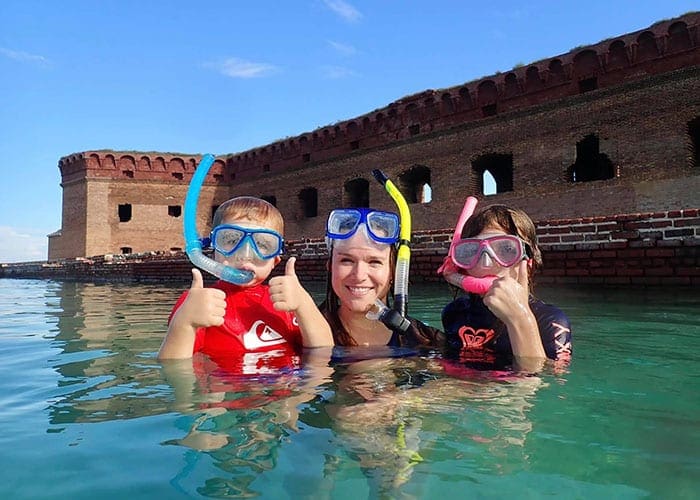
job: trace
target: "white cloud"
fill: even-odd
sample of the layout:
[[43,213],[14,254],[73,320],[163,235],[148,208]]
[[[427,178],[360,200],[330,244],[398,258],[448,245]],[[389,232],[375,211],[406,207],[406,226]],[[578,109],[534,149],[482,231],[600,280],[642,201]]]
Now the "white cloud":
[[18,51],[10,49],[4,47],[0,47],[0,54],[8,58],[24,63],[30,63],[44,65],[48,65],[49,61],[45,57],[38,55],[30,54],[22,51]]
[[223,61],[214,63],[205,63],[205,67],[213,69],[221,73],[226,76],[233,78],[254,78],[266,76],[274,73],[278,71],[277,67],[273,65],[265,63],[260,63],[248,61],[238,58],[229,58]]
[[338,15],[347,21],[352,22],[358,21],[363,15],[353,6],[346,2],[342,0],[323,0],[325,5],[331,10]]
[[353,70],[345,67],[339,66],[323,66],[324,77],[331,79],[338,79],[358,76],[358,74]]
[[349,56],[354,55],[358,52],[355,47],[351,45],[341,43],[330,40],[328,40],[328,44],[335,50],[343,55]]
[[47,235],[42,232],[32,229],[19,228],[7,226],[0,226],[0,263],[24,262],[35,261],[43,261],[47,260],[48,252],[48,240]]

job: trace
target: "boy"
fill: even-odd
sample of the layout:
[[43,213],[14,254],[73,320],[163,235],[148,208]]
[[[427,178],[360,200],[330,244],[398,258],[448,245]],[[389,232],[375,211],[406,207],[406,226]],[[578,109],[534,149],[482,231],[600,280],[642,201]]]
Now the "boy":
[[182,294],[171,312],[167,334],[158,353],[158,359],[190,358],[195,352],[203,352],[218,362],[241,363],[243,372],[265,371],[265,367],[281,367],[294,365],[301,347],[333,346],[330,328],[308,293],[300,284],[294,270],[295,258],[290,258],[286,264],[285,275],[272,278],[267,286],[262,284],[268,277],[275,265],[280,262],[283,242],[283,220],[279,210],[264,200],[252,197],[236,197],[222,204],[215,212],[211,240],[217,262],[252,273],[252,281],[239,286],[219,279],[212,287],[204,288],[201,272],[197,269],[192,270],[193,278],[191,288]]

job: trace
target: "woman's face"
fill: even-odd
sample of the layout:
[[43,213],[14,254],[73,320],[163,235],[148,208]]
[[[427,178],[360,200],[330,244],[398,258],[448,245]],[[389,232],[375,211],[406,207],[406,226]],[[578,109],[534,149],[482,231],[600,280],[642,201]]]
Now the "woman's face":
[[369,241],[362,232],[358,232],[347,240],[336,240],[334,244],[331,263],[332,285],[333,290],[339,299],[341,309],[346,309],[352,312],[366,313],[378,298],[385,302],[391,283],[391,249],[389,244],[380,244]]
[[[520,268],[520,262],[508,267],[504,267],[492,258],[487,252],[483,251],[479,257],[476,265],[466,273],[476,278],[491,277],[510,277],[517,280]],[[473,238],[480,239],[485,239],[496,236],[506,235],[510,234],[498,226],[487,226],[477,235]]]

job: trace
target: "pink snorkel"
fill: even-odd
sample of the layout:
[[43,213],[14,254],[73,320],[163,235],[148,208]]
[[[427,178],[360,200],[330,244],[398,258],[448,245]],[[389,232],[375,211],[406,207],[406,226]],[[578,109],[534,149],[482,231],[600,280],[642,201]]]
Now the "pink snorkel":
[[442,275],[448,283],[461,288],[467,292],[483,295],[488,292],[496,277],[492,276],[478,278],[468,275],[461,274],[457,269],[453,262],[454,248],[459,239],[466,223],[473,213],[478,201],[475,197],[469,196],[466,200],[462,211],[458,219],[447,256],[437,272]]

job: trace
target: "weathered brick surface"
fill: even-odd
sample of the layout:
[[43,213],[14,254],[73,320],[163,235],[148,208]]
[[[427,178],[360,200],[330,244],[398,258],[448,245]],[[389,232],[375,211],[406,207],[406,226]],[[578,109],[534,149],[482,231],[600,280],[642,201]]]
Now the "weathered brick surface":
[[[617,243],[613,250],[604,243],[586,243],[590,247],[582,250],[578,239],[566,244],[566,234],[573,234],[580,226],[580,219],[537,222],[539,231],[546,227],[558,229],[558,242],[539,242],[543,252],[544,267],[536,280],[541,283],[618,285],[641,286],[700,286],[700,221],[689,222],[686,229],[693,234],[689,237],[684,235],[668,236],[668,231],[660,231],[655,239],[630,231],[630,238]],[[0,278],[47,278],[88,281],[189,282],[191,266],[183,252],[148,252],[142,254],[98,256],[89,258],[67,259],[56,262],[42,262],[0,265]],[[434,230],[425,233],[416,232],[412,238],[411,281],[442,281],[435,271],[447,253],[447,245],[443,243],[451,238],[451,231],[438,232]],[[291,240],[287,244],[287,255],[297,256],[296,270],[303,281],[324,281],[326,277],[326,262],[328,255],[325,243],[322,239]],[[643,218],[653,216],[655,220],[663,220],[671,228],[682,216],[679,211],[665,213],[643,214],[625,214],[624,220],[642,225],[649,221]],[[610,217],[608,221],[603,217],[597,227],[608,228],[608,222],[620,219],[619,215]],[[275,274],[282,273],[285,267],[281,264],[275,268]]]
[[[427,169],[433,200],[410,204],[415,235],[414,271],[446,252],[452,228],[466,196],[477,195],[481,204],[503,203],[525,209],[538,223],[538,234],[547,254],[562,254],[561,267],[550,267],[541,278],[592,279],[619,283],[620,265],[606,265],[607,260],[632,249],[664,249],[674,252],[697,248],[698,193],[700,189],[700,133],[696,129],[700,114],[700,13],[695,12],[541,61],[447,89],[422,91],[359,117],[247,151],[218,158],[210,170],[200,196],[197,225],[200,234],[207,233],[213,208],[233,195],[273,196],[286,221],[286,236],[298,250],[301,266],[314,261],[325,251],[321,236],[328,211],[350,203],[346,182],[361,179],[367,182],[370,206],[393,210],[393,202],[371,175],[372,168],[380,168],[402,189],[402,177],[416,167]],[[60,158],[64,205],[61,230],[49,236],[49,261],[130,251],[138,255],[183,249],[182,216],[169,214],[168,206],[181,207],[200,156],[160,153],[89,151]],[[573,182],[569,171],[577,158],[577,143],[593,133],[599,140],[600,152],[611,160],[616,175],[604,180]],[[491,153],[512,157],[512,189],[488,196],[481,195],[481,177],[473,162]],[[317,217],[304,214],[299,196],[304,188],[318,190]],[[592,277],[586,265],[594,251],[606,251],[595,271],[604,275]],[[118,205],[129,205],[132,213],[129,221],[119,221]],[[128,263],[126,272],[136,276],[143,264],[121,256]],[[115,263],[93,264],[93,272],[109,274]],[[308,268],[309,277],[323,276],[326,270],[315,265]],[[634,278],[665,282],[650,271]],[[676,265],[660,265],[671,277],[676,276]],[[679,253],[657,257],[663,259],[679,258]],[[420,279],[438,279],[427,274]]]

